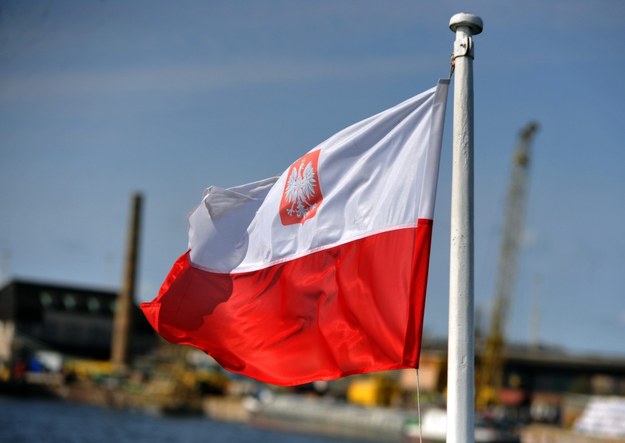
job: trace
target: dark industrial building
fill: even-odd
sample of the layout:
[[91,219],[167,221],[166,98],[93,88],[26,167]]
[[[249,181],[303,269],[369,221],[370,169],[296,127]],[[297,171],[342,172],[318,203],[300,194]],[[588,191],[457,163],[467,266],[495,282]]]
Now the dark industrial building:
[[[109,359],[111,355],[111,347],[114,317],[118,295],[116,292],[84,287],[69,286],[20,280],[14,280],[7,283],[0,291],[0,348],[7,350],[15,346],[16,341],[29,348],[52,350],[73,357],[99,359]],[[146,353],[157,343],[157,337],[138,307],[133,303],[131,313],[131,329],[129,335],[130,356]]]

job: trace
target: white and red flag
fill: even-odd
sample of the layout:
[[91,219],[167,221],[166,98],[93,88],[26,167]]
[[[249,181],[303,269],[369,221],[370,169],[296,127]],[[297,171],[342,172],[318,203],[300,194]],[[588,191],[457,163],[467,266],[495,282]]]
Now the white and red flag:
[[400,104],[342,130],[297,160],[279,177],[227,189],[208,187],[200,204],[190,216],[189,250],[177,260],[153,302],[141,304],[144,314],[161,336],[171,342],[195,346],[215,358],[224,368],[271,384],[290,385],[333,379],[352,374],[418,366],[435,197],[448,84],[448,80],[440,80],[438,85]]

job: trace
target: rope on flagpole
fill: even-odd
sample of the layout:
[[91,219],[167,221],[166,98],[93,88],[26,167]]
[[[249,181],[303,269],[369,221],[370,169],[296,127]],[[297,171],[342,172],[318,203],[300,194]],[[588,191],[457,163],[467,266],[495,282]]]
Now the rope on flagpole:
[[451,55],[449,80],[451,79],[455,71],[456,63],[456,58],[461,57],[468,57],[472,60],[474,59],[473,54],[473,40],[471,35],[467,35],[462,38],[454,42],[454,49]]
[[423,443],[422,438],[422,419],[420,403],[420,391],[419,372],[418,368],[416,368],[416,372],[417,392],[417,413],[418,417],[419,439],[419,443]]

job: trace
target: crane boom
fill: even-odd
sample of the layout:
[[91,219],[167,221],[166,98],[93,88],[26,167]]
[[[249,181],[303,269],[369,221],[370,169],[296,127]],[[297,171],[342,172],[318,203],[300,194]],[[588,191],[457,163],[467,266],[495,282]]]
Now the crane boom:
[[498,400],[499,392],[503,384],[503,353],[508,313],[516,281],[518,260],[525,210],[527,199],[528,177],[531,154],[530,148],[533,137],[538,128],[538,124],[531,122],[521,131],[513,161],[511,176],[507,195],[502,238],[491,318],[490,329],[483,355],[478,380],[477,399],[478,407],[483,407]]

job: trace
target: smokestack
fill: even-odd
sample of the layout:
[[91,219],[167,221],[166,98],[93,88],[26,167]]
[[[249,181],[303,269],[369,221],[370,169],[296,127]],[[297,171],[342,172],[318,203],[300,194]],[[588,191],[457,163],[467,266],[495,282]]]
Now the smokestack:
[[124,275],[122,289],[118,296],[114,320],[111,348],[111,361],[118,368],[124,368],[128,362],[128,354],[130,334],[132,329],[132,311],[135,292],[138,261],[138,252],[142,205],[142,195],[136,192],[132,197],[131,215],[128,233]]

